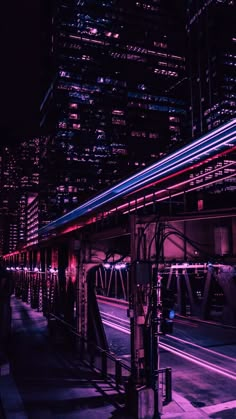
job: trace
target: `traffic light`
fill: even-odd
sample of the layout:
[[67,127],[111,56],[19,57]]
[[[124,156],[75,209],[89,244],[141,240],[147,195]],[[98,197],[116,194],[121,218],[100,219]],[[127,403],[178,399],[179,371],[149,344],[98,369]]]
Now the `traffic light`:
[[175,312],[174,308],[175,304],[175,296],[172,290],[163,287],[162,290],[162,312],[161,327],[161,331],[164,335],[173,333],[173,321],[175,316]]

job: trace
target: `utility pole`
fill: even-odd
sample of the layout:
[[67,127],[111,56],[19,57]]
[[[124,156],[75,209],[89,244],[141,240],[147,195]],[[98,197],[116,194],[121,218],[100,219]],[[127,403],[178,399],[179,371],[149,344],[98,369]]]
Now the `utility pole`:
[[[152,288],[151,264],[146,258],[146,232],[140,222],[137,222],[137,215],[130,215],[131,244],[131,254],[130,297],[128,315],[130,319],[131,335],[131,375],[126,389],[127,397],[127,401],[126,405],[127,409],[132,416],[138,419],[153,419],[154,415],[154,392],[152,384],[151,369],[153,362],[151,355],[152,349],[151,345],[152,339],[152,326],[146,324],[147,316],[147,311],[149,304],[144,297]],[[149,295],[151,301],[151,292]]]
[[158,272],[153,273],[152,263],[147,259],[146,248],[146,237],[156,235],[156,230],[155,225],[150,224],[143,226],[135,214],[130,217],[131,241],[131,271],[130,298],[128,314],[130,318],[131,334],[131,374],[129,382],[126,389],[127,395],[127,409],[136,419],[160,419],[160,415],[162,410],[162,394],[160,390],[159,367],[159,342],[161,331],[162,309],[161,284],[161,277]]
[[154,393],[154,414],[153,418],[160,419],[160,414],[162,411],[162,400],[159,389],[159,367],[160,363],[159,344],[160,337],[161,331],[162,303],[161,294],[161,280],[162,278],[157,271],[157,275],[153,275],[153,294],[152,317],[152,364],[153,378],[152,382]]

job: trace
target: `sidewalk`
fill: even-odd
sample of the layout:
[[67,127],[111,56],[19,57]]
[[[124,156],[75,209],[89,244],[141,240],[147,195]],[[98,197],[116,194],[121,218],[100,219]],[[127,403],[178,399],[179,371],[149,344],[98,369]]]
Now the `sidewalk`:
[[[95,419],[99,418],[106,419],[112,418],[125,419],[131,418],[126,414],[124,407],[124,394],[119,393],[108,383],[101,379],[100,375],[79,361],[75,360],[70,364],[69,359],[69,353],[67,358],[61,355],[53,346],[48,337],[47,322],[43,315],[33,310],[26,304],[12,297],[12,338],[10,354],[10,373],[7,365],[1,368],[0,385],[0,399],[3,415],[0,408],[0,418],[11,419]],[[179,419],[218,418],[231,419],[236,418],[236,405],[224,411],[232,416],[215,416],[216,412],[210,412],[195,408],[185,399],[174,392],[172,402],[163,408],[162,419],[173,418]],[[220,406],[219,411],[224,409],[228,406]]]

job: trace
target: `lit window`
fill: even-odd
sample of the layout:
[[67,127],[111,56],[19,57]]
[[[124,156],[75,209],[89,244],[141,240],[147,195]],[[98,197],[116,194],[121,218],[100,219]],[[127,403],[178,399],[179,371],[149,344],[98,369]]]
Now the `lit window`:
[[159,138],[159,134],[157,133],[149,133],[149,138],[152,139],[158,139]]
[[116,118],[112,118],[112,124],[115,125],[126,125],[126,121],[121,119]]
[[69,116],[70,119],[76,119],[79,117],[77,116],[79,115],[70,113]]
[[58,123],[59,128],[62,129],[66,129],[67,128],[67,124],[65,122],[61,121]]
[[78,104],[76,103],[70,103],[69,106],[71,109],[77,109],[78,108]]
[[122,110],[120,110],[114,109],[112,112],[113,115],[124,115],[124,111]]
[[81,126],[81,124],[77,124],[73,123],[72,126],[72,128],[76,130],[80,130]]

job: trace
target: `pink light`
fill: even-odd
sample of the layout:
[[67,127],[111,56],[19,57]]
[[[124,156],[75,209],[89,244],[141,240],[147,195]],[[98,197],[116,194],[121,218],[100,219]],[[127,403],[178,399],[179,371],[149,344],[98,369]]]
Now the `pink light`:
[[[202,184],[203,185],[198,185],[185,191],[180,191],[176,193],[171,193],[171,198],[182,195],[182,194],[186,193],[209,186],[222,180],[224,180],[235,176],[235,174],[233,173],[220,179],[216,179],[210,182]],[[123,214],[128,214],[126,213],[132,212],[136,210],[150,205],[154,203],[152,201],[150,202],[145,202],[145,204],[132,208],[128,211],[124,211]],[[163,197],[155,200],[155,202],[160,202],[170,198],[169,194]],[[172,186],[173,189],[176,188],[186,182],[181,182]],[[198,177],[196,177],[196,178],[188,180],[188,183],[196,179],[198,179]],[[156,195],[166,190],[161,190],[154,194]],[[203,175],[206,176],[206,174]],[[203,176],[198,176],[201,177]]]
[[103,323],[121,332],[126,334],[130,334],[130,331],[126,328],[107,320],[103,320]]
[[124,263],[119,263],[114,265],[114,269],[118,270],[126,268],[128,266]]
[[[169,190],[175,189],[177,185],[178,186],[181,186],[185,184],[189,183],[195,180],[213,173],[217,172],[220,169],[218,168],[215,169],[210,171],[211,172],[205,173],[204,173],[194,178],[190,178],[184,181],[180,182],[179,183],[168,187]],[[226,165],[221,167],[222,170],[236,163],[234,162],[232,162]],[[158,192],[154,193],[156,194],[160,193]]]
[[[224,155],[235,150],[236,148],[236,146],[231,149],[226,150],[220,153],[219,153],[210,159],[209,158],[204,160],[204,161],[196,163],[189,167],[178,171],[178,172],[171,174],[167,176],[152,183],[142,187],[134,192],[131,192],[130,195],[134,193],[140,192],[142,190],[151,187],[155,186],[160,183],[170,179],[174,177],[176,177],[188,171],[191,171],[196,168],[200,166]],[[156,176],[154,176],[150,178],[151,181],[151,179]]]
[[[182,358],[214,372],[221,375],[225,376],[231,379],[236,380],[236,374],[226,369],[205,360],[197,357],[182,350],[163,342],[161,342],[160,347]],[[126,334],[130,334],[130,329],[126,326],[122,326],[117,322],[124,323],[124,319],[102,312],[100,313],[108,318],[104,319],[103,317],[103,323],[121,332]],[[185,344],[191,345],[198,348],[211,353],[219,355],[221,357],[222,354],[219,354],[207,348],[203,348],[202,346],[177,338],[175,339]],[[126,321],[128,326],[130,325],[126,319]],[[228,357],[231,359],[233,358]]]
[[[184,147],[184,151],[190,150],[196,146],[196,145],[200,145],[202,143],[218,134],[231,126],[235,124],[236,119],[234,119],[227,124],[223,127],[220,127],[212,132],[204,136],[198,140],[191,144],[185,147]],[[161,160],[161,164],[166,163],[167,162],[180,155],[184,152],[183,151],[182,149],[178,151],[177,151],[169,156],[166,157]],[[158,162],[147,168],[142,170],[143,174],[147,172],[151,169],[159,166],[160,164],[159,162]],[[130,180],[135,179],[138,175],[134,175],[129,178]],[[122,181],[124,182],[119,183],[119,186],[123,185],[127,181]],[[222,139],[219,140],[222,141]]]
[[117,207],[117,211],[118,210],[126,207],[130,204],[128,203],[121,205]]
[[130,320],[125,319],[117,316],[113,314],[102,311],[99,312],[104,316],[105,316],[111,320],[111,322],[113,318],[115,321],[123,323],[127,323],[128,328],[130,324]]
[[[228,356],[224,354],[220,353],[208,348],[202,346],[182,339],[172,335],[170,335],[169,338],[180,342],[188,345],[191,346],[198,348],[206,352],[210,353],[214,355],[216,355],[229,360],[235,362],[235,358]],[[185,322],[186,321],[181,322],[184,324]],[[192,328],[192,323],[191,326]]]
[[236,375],[228,370],[221,368],[218,364],[217,366],[209,362],[197,357],[193,355],[188,354],[185,352],[181,350],[171,346],[161,342],[160,347],[184,359],[194,363],[200,366],[219,374],[225,376],[234,380],[236,380]]
[[[195,143],[185,147],[184,150],[189,150],[202,142],[207,141],[205,140],[209,139],[232,125],[234,125],[236,120],[232,120],[222,128],[217,128],[219,129],[215,130],[210,134],[208,134],[197,141],[193,142]],[[161,182],[161,181],[169,179],[179,174],[183,173],[196,167],[200,165],[199,161],[190,167],[183,169],[176,174],[174,174],[167,176],[163,179],[152,183],[148,185],[149,187]],[[166,162],[183,153],[183,150],[180,150],[161,160],[161,165],[162,164]],[[146,173],[148,171],[159,167],[160,163],[158,162],[153,165],[143,170],[142,169],[142,174]],[[124,181],[120,183],[115,187],[111,188],[110,190],[116,189],[119,185],[119,187],[125,184],[127,182],[125,181]],[[97,197],[94,198],[90,200],[91,205],[97,201]],[[107,192],[106,191],[102,193],[98,196],[101,198],[105,196]],[[128,179],[130,180],[135,179],[139,175],[133,175],[133,176]],[[143,189],[148,187],[147,186],[143,186],[142,188],[140,183],[140,187],[139,191]],[[76,210],[77,209],[70,211],[70,214],[73,214]],[[85,205],[86,207],[86,204],[82,204],[84,205],[81,205],[81,210]],[[155,176],[151,176],[150,180],[154,178],[155,178]],[[226,153],[232,150],[226,150]],[[219,140],[217,141],[222,141],[222,138]],[[163,171],[162,175],[166,173],[164,172]]]

